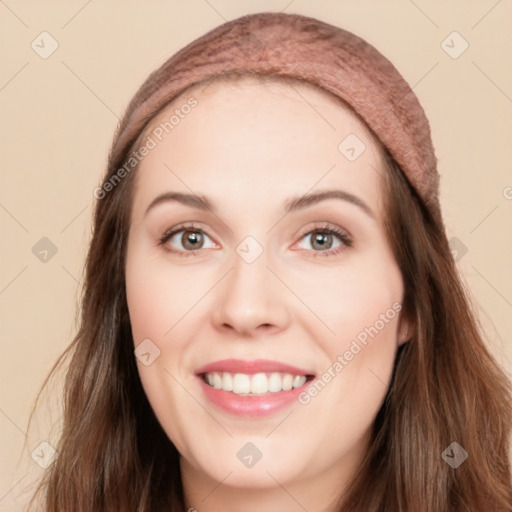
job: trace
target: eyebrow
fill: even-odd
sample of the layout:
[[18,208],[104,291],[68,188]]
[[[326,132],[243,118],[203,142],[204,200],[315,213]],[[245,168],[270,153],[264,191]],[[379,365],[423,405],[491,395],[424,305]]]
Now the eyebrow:
[[[339,199],[350,203],[358,207],[365,213],[376,221],[376,215],[368,205],[360,198],[346,191],[337,189],[326,190],[292,197],[285,201],[285,205],[284,209],[285,213],[289,213],[307,208],[325,200],[332,199]],[[176,202],[201,210],[208,210],[215,214],[217,210],[214,205],[207,197],[196,194],[192,194],[176,192],[166,192],[154,198],[147,208],[144,215],[147,215],[149,211],[158,205],[168,202]]]
[[368,205],[361,199],[357,196],[343,190],[335,189],[331,189],[329,190],[321,191],[291,198],[285,202],[285,212],[287,213],[306,208],[325,200],[330,199],[339,199],[350,203],[360,208],[365,213],[373,219],[376,220],[376,215]]

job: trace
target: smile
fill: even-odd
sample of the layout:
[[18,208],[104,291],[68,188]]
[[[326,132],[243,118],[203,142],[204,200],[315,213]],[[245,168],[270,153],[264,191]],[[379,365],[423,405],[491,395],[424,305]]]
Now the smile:
[[197,370],[196,375],[205,397],[209,402],[222,411],[241,416],[258,417],[268,415],[290,406],[297,401],[297,397],[314,378],[313,372],[283,363],[267,360],[250,361],[230,359],[211,363]]
[[203,375],[203,379],[207,384],[215,389],[219,389],[241,395],[258,395],[283,391],[288,391],[303,386],[310,376],[300,375],[294,375],[290,373],[277,373],[279,372],[249,374],[225,372],[210,372]]

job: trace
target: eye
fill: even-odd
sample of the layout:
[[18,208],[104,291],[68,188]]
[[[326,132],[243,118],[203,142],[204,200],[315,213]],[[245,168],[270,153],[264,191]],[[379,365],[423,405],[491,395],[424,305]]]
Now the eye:
[[340,253],[352,246],[352,241],[348,234],[335,227],[331,227],[327,226],[317,227],[304,235],[300,240],[307,240],[311,249],[307,247],[305,248],[314,252],[313,257],[335,255]]
[[[184,257],[195,256],[203,249],[218,247],[203,230],[191,224],[189,225],[181,225],[165,232],[159,241],[159,245],[165,246],[165,249]],[[310,248],[307,247],[304,249],[312,251],[314,257],[323,256],[332,256],[340,253],[352,246],[352,241],[349,235],[336,227],[325,225],[311,230],[302,236],[301,240],[308,240]],[[211,240],[211,247],[205,247],[205,240]]]
[[159,245],[164,245],[167,250],[177,253],[182,256],[196,256],[196,253],[205,248],[215,248],[216,244],[212,242],[211,247],[205,247],[204,244],[207,239],[211,240],[209,236],[202,230],[192,225],[182,225],[165,232],[159,241]]

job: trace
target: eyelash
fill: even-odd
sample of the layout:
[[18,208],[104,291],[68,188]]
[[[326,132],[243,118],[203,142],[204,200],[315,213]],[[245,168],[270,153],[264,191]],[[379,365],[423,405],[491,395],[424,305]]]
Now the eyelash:
[[[300,236],[300,240],[307,236],[317,232],[324,234],[330,234],[335,236],[341,241],[341,245],[339,247],[325,251],[313,251],[313,257],[320,257],[335,256],[342,253],[348,248],[352,247],[352,239],[344,232],[333,226],[326,225],[324,226],[317,226]],[[171,230],[166,231],[160,239],[158,245],[162,246],[168,242],[173,236],[181,232],[188,231],[199,232],[211,238],[206,232],[201,229],[196,227],[192,224],[188,224],[186,225],[181,225]],[[182,257],[197,256],[202,249],[191,251],[180,251],[166,247],[167,251],[177,254]]]

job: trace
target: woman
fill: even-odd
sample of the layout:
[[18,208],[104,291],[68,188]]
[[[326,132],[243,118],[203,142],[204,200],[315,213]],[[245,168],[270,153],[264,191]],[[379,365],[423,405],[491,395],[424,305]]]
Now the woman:
[[438,175],[428,121],[413,92],[389,61],[361,38],[317,20],[295,15],[262,13],[226,23],[188,45],[151,74],[130,103],[116,134],[103,183],[93,192],[97,199],[93,237],[88,257],[80,332],[66,353],[72,356],[66,380],[63,429],[57,456],[40,488],[47,511],[254,511],[258,510],[361,511],[503,511],[512,509],[510,461],[511,393],[509,381],[487,350],[448,245],[439,202]]

